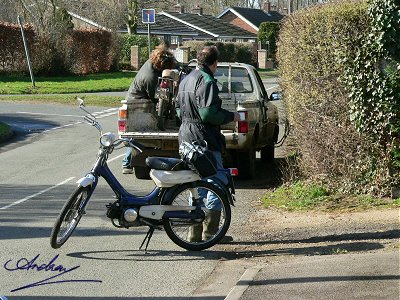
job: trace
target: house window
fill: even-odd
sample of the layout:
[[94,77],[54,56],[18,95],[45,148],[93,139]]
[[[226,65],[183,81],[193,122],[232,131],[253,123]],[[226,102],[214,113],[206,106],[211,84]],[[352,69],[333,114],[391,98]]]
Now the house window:
[[243,43],[244,41],[244,39],[236,39],[236,42]]
[[179,37],[177,36],[171,36],[171,45],[178,45],[179,43]]

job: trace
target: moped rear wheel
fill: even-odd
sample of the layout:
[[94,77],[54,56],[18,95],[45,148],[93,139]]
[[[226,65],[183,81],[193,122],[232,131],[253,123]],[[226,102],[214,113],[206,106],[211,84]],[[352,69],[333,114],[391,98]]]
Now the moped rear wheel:
[[72,234],[79,222],[81,218],[84,213],[84,208],[91,195],[91,186],[85,187],[79,186],[71,195],[68,200],[64,206],[55,223],[52,231],[50,240],[51,246],[55,249],[60,248],[69,238]]
[[[203,250],[211,247],[218,243],[225,235],[230,226],[231,218],[231,208],[228,199],[221,189],[211,183],[203,181],[197,181],[199,182],[184,184],[179,187],[162,203],[168,205],[191,206],[191,200],[196,192],[201,196],[202,202],[206,205],[202,207],[204,220],[192,220],[185,218],[169,218],[164,220],[164,228],[169,238],[177,245],[188,250],[195,251]],[[207,199],[212,199],[220,204],[217,209],[208,209]]]

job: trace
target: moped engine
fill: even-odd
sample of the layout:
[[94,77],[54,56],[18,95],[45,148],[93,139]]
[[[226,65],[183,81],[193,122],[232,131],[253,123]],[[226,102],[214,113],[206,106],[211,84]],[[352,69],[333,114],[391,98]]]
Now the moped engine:
[[138,214],[137,210],[133,208],[129,208],[129,209],[124,210],[124,219],[128,222],[135,222],[137,220]]

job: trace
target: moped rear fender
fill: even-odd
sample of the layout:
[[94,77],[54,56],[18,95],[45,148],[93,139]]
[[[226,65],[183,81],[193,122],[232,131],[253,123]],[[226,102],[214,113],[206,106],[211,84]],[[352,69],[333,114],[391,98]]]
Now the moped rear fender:
[[212,177],[211,180],[211,182],[212,184],[214,180],[214,184],[216,184],[222,191],[226,196],[228,199],[229,203],[233,206],[235,206],[233,198],[226,185],[220,179],[216,177]]
[[88,174],[84,177],[83,177],[76,182],[79,186],[86,187],[93,184],[96,180],[95,176],[91,174]]

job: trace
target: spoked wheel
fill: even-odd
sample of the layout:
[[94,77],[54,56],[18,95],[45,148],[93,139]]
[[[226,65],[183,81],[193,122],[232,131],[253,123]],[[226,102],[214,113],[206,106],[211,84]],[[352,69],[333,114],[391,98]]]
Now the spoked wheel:
[[[167,234],[172,241],[179,246],[188,250],[197,251],[206,249],[218,243],[225,235],[230,225],[231,219],[231,208],[226,196],[217,186],[211,183],[203,181],[198,181],[193,185],[189,183],[180,186],[174,192],[163,204],[181,206],[186,206],[191,205],[191,199],[198,193],[203,204],[204,220],[194,221],[182,218],[182,219],[177,218],[164,220],[164,228]],[[211,210],[207,207],[210,201],[218,202],[220,208]]]
[[83,187],[79,186],[71,195],[69,199],[64,206],[61,212],[56,221],[51,234],[51,246],[56,249],[62,246],[68,239],[72,234],[74,230],[78,224],[81,218],[84,213],[84,207],[90,196],[89,193],[91,187]]
[[160,130],[165,131],[165,128],[167,116],[166,117],[167,112],[165,110],[167,109],[167,105],[166,100],[162,99],[159,99],[159,105],[157,117],[157,126]]

